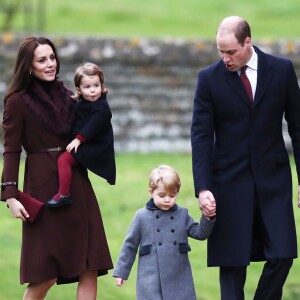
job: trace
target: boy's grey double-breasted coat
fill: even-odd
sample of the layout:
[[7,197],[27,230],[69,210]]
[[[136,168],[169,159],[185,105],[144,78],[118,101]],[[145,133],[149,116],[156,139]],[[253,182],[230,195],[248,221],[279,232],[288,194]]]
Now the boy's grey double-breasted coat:
[[210,234],[213,228],[214,222],[201,217],[200,223],[196,223],[188,213],[187,209],[183,207],[175,205],[168,211],[163,211],[156,207],[152,199],[150,199],[145,208],[138,210],[133,219],[124,242],[116,265],[112,276],[127,279],[135,259],[139,247],[138,271],[137,275],[136,296],[137,300],[180,300],[185,299],[194,300],[196,297],[192,274],[188,254],[191,249],[188,243],[188,237],[200,240],[205,240]]

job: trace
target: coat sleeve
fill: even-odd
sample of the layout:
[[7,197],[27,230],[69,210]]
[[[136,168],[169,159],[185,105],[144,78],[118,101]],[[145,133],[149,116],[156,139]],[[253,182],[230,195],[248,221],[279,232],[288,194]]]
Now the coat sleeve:
[[194,102],[191,132],[192,159],[195,196],[198,197],[199,191],[206,189],[211,190],[212,155],[214,139],[214,118],[212,104],[210,97],[209,86],[210,86],[207,71],[206,69],[199,72],[198,77],[198,81],[195,93]]
[[[24,104],[21,96],[13,96],[7,100],[7,102],[4,108],[2,127],[3,127],[3,136],[4,144],[3,161],[2,182],[1,193],[1,200],[5,200],[9,198],[18,198],[18,177],[19,171],[20,157],[22,150],[22,143],[23,121],[23,106]],[[12,185],[13,182],[17,185]]]
[[127,280],[133,265],[140,242],[141,238],[141,229],[140,222],[139,213],[137,212],[134,217],[129,228],[121,249],[116,265],[113,272],[113,276],[122,278]]
[[288,127],[288,131],[291,138],[296,167],[298,178],[298,185],[300,182],[300,116],[300,92],[296,74],[292,64],[289,60],[286,80],[287,82],[287,89],[285,113],[285,118],[287,122]]
[[210,235],[214,227],[215,221],[215,219],[211,220],[209,220],[202,215],[199,223],[195,222],[194,221],[192,217],[188,215],[187,220],[188,232],[188,236],[195,239],[200,240],[206,240]]
[[96,136],[102,134],[100,133],[108,129],[106,128],[110,126],[111,126],[111,120],[112,116],[110,108],[106,100],[105,99],[101,99],[91,104],[91,115],[88,121],[84,127],[79,131],[81,132],[75,133],[83,136],[87,142],[92,139]]

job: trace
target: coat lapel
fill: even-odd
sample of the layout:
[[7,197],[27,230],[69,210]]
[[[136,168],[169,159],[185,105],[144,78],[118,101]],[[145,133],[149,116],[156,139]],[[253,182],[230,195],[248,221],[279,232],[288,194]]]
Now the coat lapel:
[[232,72],[227,69],[223,63],[223,74],[224,72],[226,82],[230,85],[233,91],[238,94],[242,101],[243,101],[247,104],[249,108],[256,106],[262,98],[264,93],[271,82],[273,76],[272,65],[268,64],[264,53],[254,46],[255,51],[257,52],[258,58],[258,66],[257,83],[253,106],[250,104],[248,98],[246,91],[239,76],[237,72]]
[[257,79],[257,83],[255,95],[254,100],[254,106],[256,106],[261,100],[267,88],[271,82],[272,80],[273,74],[274,76],[272,65],[268,64],[267,60],[266,59],[265,54],[256,47],[254,47],[254,48],[258,55],[258,64]]
[[249,108],[251,107],[247,94],[247,93],[237,72],[232,72],[227,69],[224,64],[224,68],[223,70],[225,77],[225,79],[229,86],[231,86],[232,90],[241,98],[241,100],[245,102]]

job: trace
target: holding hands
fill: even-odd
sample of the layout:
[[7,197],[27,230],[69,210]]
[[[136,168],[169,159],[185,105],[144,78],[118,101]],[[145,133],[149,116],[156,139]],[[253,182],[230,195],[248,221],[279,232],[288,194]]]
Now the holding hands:
[[215,216],[216,214],[216,204],[215,199],[212,193],[208,190],[204,190],[199,193],[199,198],[198,196],[199,202],[199,207],[205,217],[210,218]]

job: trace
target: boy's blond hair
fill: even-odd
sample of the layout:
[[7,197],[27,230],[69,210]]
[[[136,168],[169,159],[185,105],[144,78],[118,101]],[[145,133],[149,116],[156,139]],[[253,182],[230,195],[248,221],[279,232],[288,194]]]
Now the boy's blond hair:
[[158,183],[162,183],[163,184],[165,189],[169,192],[179,192],[181,185],[180,178],[178,174],[175,169],[168,165],[160,165],[159,167],[152,170],[149,177],[149,188],[153,191],[158,187]]

